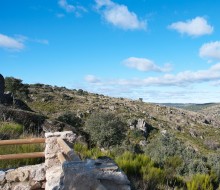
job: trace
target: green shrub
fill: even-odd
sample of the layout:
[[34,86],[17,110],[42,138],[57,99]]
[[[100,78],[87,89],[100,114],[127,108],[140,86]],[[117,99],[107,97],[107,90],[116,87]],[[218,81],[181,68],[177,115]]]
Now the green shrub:
[[212,185],[210,176],[205,174],[197,174],[193,176],[191,180],[192,181],[187,182],[187,189],[190,190],[213,190],[213,185]]
[[143,166],[145,167],[147,166],[152,167],[154,164],[149,157],[143,154],[135,154],[126,151],[121,155],[117,157],[116,158],[115,160],[116,162],[123,171],[125,171],[126,174],[130,176],[140,176],[142,174],[142,170],[141,170]]
[[84,144],[80,143],[75,143],[74,146],[74,151],[78,154],[80,155],[81,159],[91,158],[96,159],[99,157],[103,156],[114,157],[112,153],[109,151],[102,151],[98,148],[96,148],[88,149],[88,146]]
[[67,112],[63,114],[57,118],[59,121],[63,122],[72,126],[77,129],[81,128],[82,126],[82,120],[78,117],[77,116],[75,113],[71,112]]
[[119,145],[125,139],[126,129],[126,125],[120,118],[115,115],[111,113],[107,113],[103,112],[104,113],[94,113],[90,115],[87,119],[85,123],[85,132],[87,132],[90,136],[91,143],[94,145],[98,145],[100,147],[108,148],[111,146]]
[[19,137],[23,132],[23,127],[22,125],[10,122],[0,122],[0,139],[10,139],[14,138],[14,139]]
[[155,189],[164,183],[164,173],[160,168],[150,167],[143,166],[142,168],[143,178],[144,185],[146,189],[151,190],[151,189],[153,190]]

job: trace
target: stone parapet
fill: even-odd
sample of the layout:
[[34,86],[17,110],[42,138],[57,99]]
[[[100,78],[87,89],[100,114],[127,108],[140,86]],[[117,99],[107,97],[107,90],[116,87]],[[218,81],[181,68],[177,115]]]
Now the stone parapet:
[[59,189],[60,184],[62,179],[63,172],[62,167],[62,165],[57,157],[58,153],[63,152],[62,148],[58,145],[57,140],[59,138],[63,139],[68,144],[72,147],[73,143],[76,139],[76,135],[73,132],[69,131],[65,131],[63,132],[45,133],[45,139],[46,137],[45,144],[46,142],[45,153],[45,157],[46,177],[46,190],[54,190]]
[[36,165],[30,166],[20,167],[16,169],[12,169],[5,171],[0,171],[0,189],[3,190],[40,190],[45,188],[46,177],[45,174],[45,164],[38,164],[40,165]]

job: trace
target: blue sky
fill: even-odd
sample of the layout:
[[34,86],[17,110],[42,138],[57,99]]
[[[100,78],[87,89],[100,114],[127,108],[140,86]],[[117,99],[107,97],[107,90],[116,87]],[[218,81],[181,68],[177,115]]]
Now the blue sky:
[[65,86],[72,89],[77,89],[81,88],[88,91],[116,97],[126,97],[134,99],[142,98],[147,102],[163,102],[190,103],[219,102],[220,92],[220,14],[219,10],[220,1],[216,0],[115,0],[21,0],[17,1],[11,0],[1,0],[0,5],[0,73],[6,76],[11,76],[22,79],[24,83],[41,83],[60,86]]

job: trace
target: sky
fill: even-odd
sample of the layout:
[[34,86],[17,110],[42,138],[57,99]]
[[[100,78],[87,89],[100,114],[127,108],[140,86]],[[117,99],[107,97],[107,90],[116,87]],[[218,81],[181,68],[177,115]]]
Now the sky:
[[59,86],[64,86],[71,89],[80,89],[109,96],[130,98],[136,100],[142,97],[145,102],[168,103],[197,103],[220,102],[220,19],[220,0],[80,0],[0,0],[0,73],[4,76],[22,79],[24,83],[40,83]]

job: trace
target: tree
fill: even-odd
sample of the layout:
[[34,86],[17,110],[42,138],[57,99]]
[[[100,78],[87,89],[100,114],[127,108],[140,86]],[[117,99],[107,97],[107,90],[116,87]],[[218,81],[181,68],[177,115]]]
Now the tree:
[[28,85],[23,84],[22,81],[22,80],[11,77],[6,77],[5,80],[5,91],[9,91],[13,93],[13,95],[14,95],[19,98],[24,98],[24,99],[28,98],[29,91],[28,89]]
[[114,146],[120,144],[125,139],[126,125],[120,118],[111,113],[106,113],[102,112],[104,113],[94,113],[90,115],[87,119],[85,123],[85,130],[90,136],[91,143],[100,147],[109,148],[110,146]]

